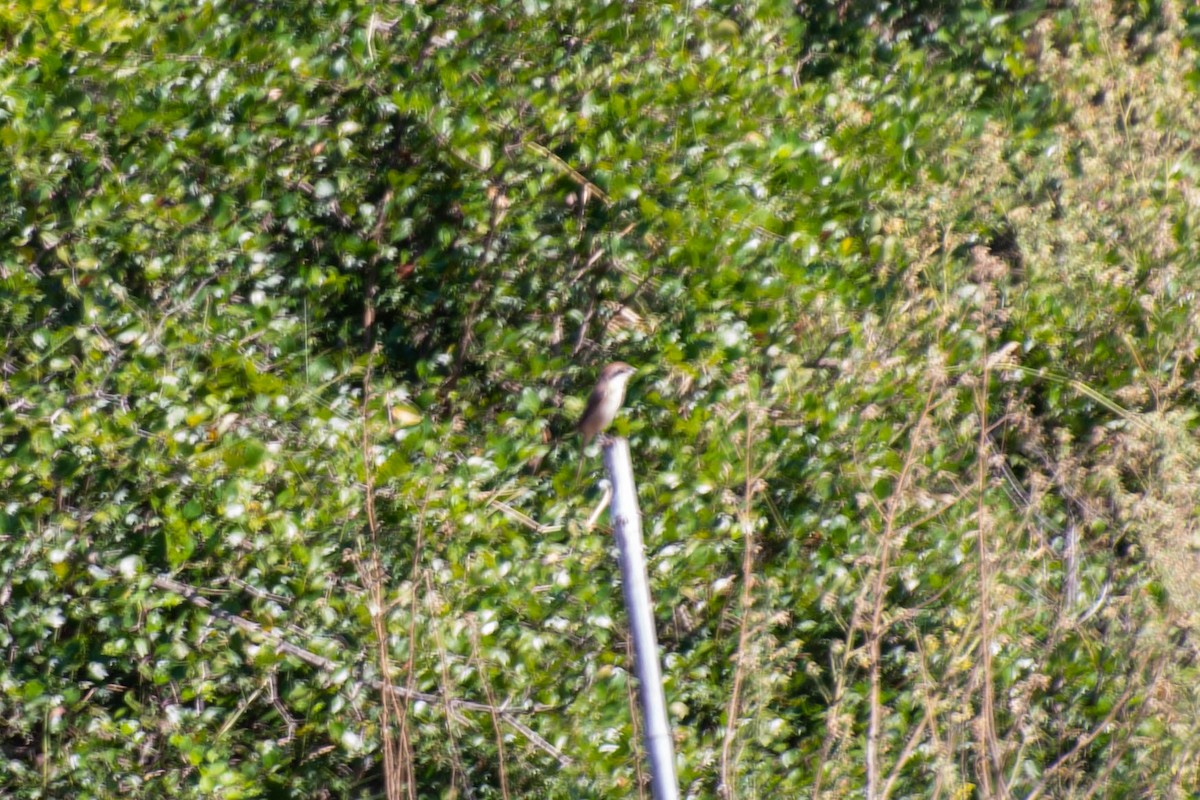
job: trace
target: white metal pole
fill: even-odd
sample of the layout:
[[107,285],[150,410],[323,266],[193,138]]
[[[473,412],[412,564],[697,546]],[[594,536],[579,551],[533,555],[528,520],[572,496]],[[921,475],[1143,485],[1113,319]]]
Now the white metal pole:
[[678,792],[672,739],[667,716],[659,662],[657,642],[645,560],[637,497],[628,445],[625,439],[614,436],[603,447],[604,461],[613,489],[611,517],[619,552],[624,594],[634,646],[635,662],[644,721],[645,746],[650,764],[652,793],[655,800],[677,800]]

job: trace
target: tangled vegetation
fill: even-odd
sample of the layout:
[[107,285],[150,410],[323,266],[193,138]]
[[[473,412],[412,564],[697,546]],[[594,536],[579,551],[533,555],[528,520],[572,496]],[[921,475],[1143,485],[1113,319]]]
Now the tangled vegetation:
[[1200,790],[1200,685],[1192,627],[1200,606],[1198,390],[1200,244],[1198,11],[1183,2],[607,2],[309,2],[21,0],[0,10],[0,497],[0,783],[7,798],[648,797],[619,579],[604,521],[591,526],[600,461],[570,434],[598,368],[617,358],[639,366],[617,427],[634,452],[681,787],[685,797],[1190,797]]

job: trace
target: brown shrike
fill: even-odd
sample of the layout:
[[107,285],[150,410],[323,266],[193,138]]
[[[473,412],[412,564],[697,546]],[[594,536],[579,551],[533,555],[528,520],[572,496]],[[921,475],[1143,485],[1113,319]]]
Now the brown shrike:
[[614,420],[623,402],[627,382],[636,370],[625,362],[613,362],[603,368],[595,387],[590,396],[582,416],[577,426],[585,446],[596,436],[607,428]]

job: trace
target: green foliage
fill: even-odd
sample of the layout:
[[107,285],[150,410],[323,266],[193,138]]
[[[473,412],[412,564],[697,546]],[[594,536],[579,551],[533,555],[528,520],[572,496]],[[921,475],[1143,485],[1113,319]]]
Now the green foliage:
[[[370,7],[347,2],[53,4],[31,0],[0,11],[0,333],[0,779],[9,797],[382,797],[393,753],[420,797],[606,797],[632,795],[643,777],[619,580],[606,531],[587,527],[600,467],[569,434],[597,368],[617,357],[640,366],[617,429],[635,451],[681,782],[691,796],[1181,796],[1197,791],[1194,553],[1197,239],[1195,26],[1175,4],[851,3],[418,3]],[[407,694],[399,714],[385,711],[381,683]]]

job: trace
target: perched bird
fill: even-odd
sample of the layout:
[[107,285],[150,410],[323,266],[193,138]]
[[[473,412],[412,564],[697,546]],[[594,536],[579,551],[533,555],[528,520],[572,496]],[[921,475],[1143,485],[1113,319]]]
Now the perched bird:
[[636,370],[625,362],[613,362],[604,367],[590,396],[582,416],[577,426],[585,446],[597,435],[606,429],[614,420],[623,402],[627,382]]

